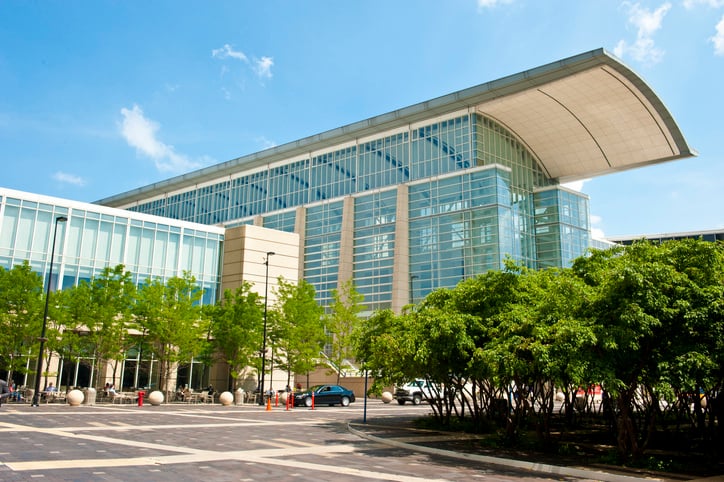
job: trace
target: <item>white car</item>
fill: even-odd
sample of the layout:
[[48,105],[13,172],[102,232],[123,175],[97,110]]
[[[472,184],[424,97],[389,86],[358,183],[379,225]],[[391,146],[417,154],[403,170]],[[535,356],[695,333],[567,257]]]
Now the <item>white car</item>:
[[404,405],[408,401],[414,405],[418,405],[424,400],[438,399],[441,392],[434,384],[429,383],[423,379],[417,379],[413,381],[396,388],[395,393],[395,398],[400,405]]

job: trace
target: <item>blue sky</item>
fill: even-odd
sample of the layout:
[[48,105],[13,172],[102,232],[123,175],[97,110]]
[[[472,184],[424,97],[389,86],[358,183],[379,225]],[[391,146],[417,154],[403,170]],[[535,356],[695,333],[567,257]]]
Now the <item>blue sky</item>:
[[202,167],[298,139],[601,47],[616,55],[647,81],[668,107],[698,157],[587,180],[576,186],[591,196],[591,214],[596,234],[616,235],[724,228],[724,0],[642,1],[436,0],[306,1],[208,1],[0,0],[0,186],[82,201],[93,201]]

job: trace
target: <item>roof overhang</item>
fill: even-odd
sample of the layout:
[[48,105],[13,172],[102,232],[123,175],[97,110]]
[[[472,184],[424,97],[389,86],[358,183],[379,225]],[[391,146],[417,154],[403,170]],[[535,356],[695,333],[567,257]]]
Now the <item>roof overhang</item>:
[[98,201],[108,206],[127,206],[150,197],[186,188],[236,173],[241,169],[251,169],[305,154],[330,148],[387,130],[399,128],[434,117],[467,109],[491,117],[515,134],[537,158],[550,177],[565,182],[687,157],[695,155],[664,104],[643,80],[620,61],[601,48],[520,73],[269,149],[218,164]]

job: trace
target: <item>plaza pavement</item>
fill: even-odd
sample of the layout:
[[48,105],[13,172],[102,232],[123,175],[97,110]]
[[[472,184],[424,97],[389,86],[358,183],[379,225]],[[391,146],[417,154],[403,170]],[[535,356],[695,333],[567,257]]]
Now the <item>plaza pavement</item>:
[[404,421],[423,414],[426,408],[386,406],[377,400],[369,403],[366,418],[360,401],[347,408],[320,407],[313,411],[303,408],[287,410],[282,406],[269,411],[255,405],[236,406],[167,404],[155,407],[105,404],[75,407],[63,404],[51,404],[34,407],[24,404],[4,404],[0,410],[0,481],[89,481],[93,480],[152,481],[174,480],[239,481],[290,479],[305,480],[397,480],[413,482],[428,480],[467,480],[481,477],[487,480],[606,480],[620,482],[637,480],[640,474],[590,471],[580,468],[528,463],[482,456],[460,450],[460,435],[415,431]]

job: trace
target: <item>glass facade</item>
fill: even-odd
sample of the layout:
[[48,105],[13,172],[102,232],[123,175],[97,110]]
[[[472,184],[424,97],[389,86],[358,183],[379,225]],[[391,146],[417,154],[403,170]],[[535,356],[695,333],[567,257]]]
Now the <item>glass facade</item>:
[[27,260],[32,268],[47,280],[54,223],[58,216],[67,217],[67,222],[59,224],[51,288],[58,289],[76,285],[82,280],[89,280],[106,267],[122,264],[132,273],[136,283],[142,283],[149,278],[167,279],[189,271],[204,290],[203,303],[214,303],[220,282],[220,262],[223,243],[223,229],[133,213],[122,210],[0,189],[0,265],[7,270]]
[[413,278],[412,289],[414,299],[419,299],[432,290],[437,288],[454,286],[464,278],[483,273],[489,269],[501,269],[504,256],[514,252],[512,231],[513,223],[512,210],[510,204],[510,171],[497,165],[457,175],[416,184],[410,187],[409,209],[410,213],[410,274]]
[[584,254],[591,244],[589,223],[588,198],[584,195],[561,189],[556,188],[535,193],[536,227],[536,243],[538,251],[538,268],[564,266],[573,259]]
[[324,307],[334,300],[331,291],[337,288],[341,241],[343,214],[343,203],[338,201],[315,205],[308,208],[306,215],[304,254],[304,279],[315,287],[317,298]]
[[[304,247],[303,278],[314,285],[321,305],[327,305],[340,279],[340,270],[353,279],[369,310],[393,307],[394,290],[409,290],[409,300],[419,300],[435,288],[452,287],[464,278],[500,268],[506,256],[531,267],[564,266],[589,248],[588,198],[555,188],[558,182],[549,178],[524,143],[500,124],[478,113],[465,112],[402,129],[389,131],[303,156],[237,173],[203,187],[166,193],[160,198],[127,207],[132,210],[209,224],[222,224],[228,227],[257,222],[267,227],[290,232],[297,230]],[[403,219],[405,229],[399,231],[398,220]],[[296,222],[300,207],[304,220]],[[352,243],[348,253],[342,245]],[[406,198],[400,198],[403,185]],[[394,285],[409,284],[409,289]]]
[[353,276],[357,291],[364,296],[364,304],[367,310],[390,309],[393,284],[393,270],[395,239],[396,207],[396,190],[387,190],[357,197],[354,200],[354,233]]

